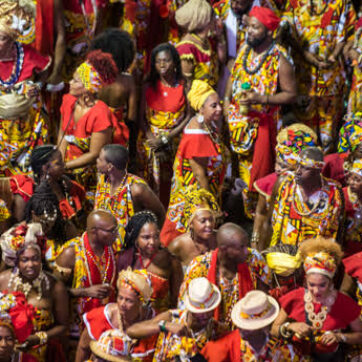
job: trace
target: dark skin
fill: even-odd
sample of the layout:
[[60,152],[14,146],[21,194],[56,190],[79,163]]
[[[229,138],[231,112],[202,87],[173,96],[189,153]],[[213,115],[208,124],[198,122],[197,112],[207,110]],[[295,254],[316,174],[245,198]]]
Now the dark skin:
[[[88,216],[87,223],[87,232],[90,245],[94,253],[99,257],[103,255],[106,246],[111,246],[115,240],[117,235],[117,223],[114,217],[109,212],[98,210],[93,212]],[[69,289],[68,289],[71,296],[76,298],[81,297],[86,297],[102,299],[106,298],[110,293],[112,287],[108,284],[102,284],[96,285],[86,288],[71,288],[73,277],[73,273],[67,276],[55,271],[54,274],[59,278],[65,282]],[[68,247],[57,257],[56,262],[58,266],[69,269],[70,271],[74,270],[76,256],[74,247]]]
[[[287,61],[283,55],[280,56],[280,64],[278,76],[278,87],[279,91],[273,95],[263,95],[250,90],[241,101],[240,99],[240,104],[248,106],[254,104],[276,105],[291,104],[295,102],[297,93],[296,81],[292,65]],[[254,17],[250,17],[248,20],[248,26],[247,30],[248,38],[255,41],[260,39],[264,40],[258,45],[251,45],[252,49],[251,56],[253,58],[265,52],[271,45],[273,41],[272,32],[265,27],[261,22]],[[225,93],[225,97],[231,99],[232,93],[232,81],[230,76]],[[226,113],[230,104],[230,100],[224,101],[224,115]]]
[[0,325],[0,362],[10,362],[12,361],[12,357],[15,352],[14,353],[15,343],[15,336],[12,330],[8,327],[4,325]]
[[[45,282],[43,280],[42,289],[42,296],[40,300],[38,298],[38,291],[36,288],[32,288],[27,297],[27,302],[37,308],[46,309],[52,312],[55,320],[54,326],[47,330],[48,339],[64,336],[67,330],[67,326],[69,313],[68,306],[68,296],[67,291],[64,285],[61,281],[57,281],[51,274],[45,273],[50,283],[50,287],[47,291]],[[29,247],[20,255],[18,264],[19,274],[24,282],[30,283],[39,276],[41,268],[41,259],[39,251],[30,247]],[[11,269],[0,273],[0,287],[2,291],[6,289],[10,292],[14,291],[14,285],[8,286],[12,271]],[[34,333],[26,339],[25,344],[22,350],[26,351],[31,347],[40,343],[39,338]]]
[[[154,192],[149,188],[151,187],[141,184],[133,184],[130,186],[134,210],[136,212],[147,210],[154,212],[157,217],[160,227],[162,227],[165,217],[165,210],[162,204]],[[97,160],[97,166],[98,172],[102,173],[106,175],[110,183],[110,187],[111,195],[114,195],[124,179],[126,173],[126,169],[121,170],[117,168],[111,163],[106,161],[106,155],[104,150],[102,150]]]

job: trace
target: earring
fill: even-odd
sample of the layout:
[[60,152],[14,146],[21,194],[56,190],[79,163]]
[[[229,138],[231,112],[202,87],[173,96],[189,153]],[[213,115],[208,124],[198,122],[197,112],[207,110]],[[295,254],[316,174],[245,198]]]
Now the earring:
[[197,121],[200,125],[201,124],[204,122],[204,116],[200,114],[197,119]]

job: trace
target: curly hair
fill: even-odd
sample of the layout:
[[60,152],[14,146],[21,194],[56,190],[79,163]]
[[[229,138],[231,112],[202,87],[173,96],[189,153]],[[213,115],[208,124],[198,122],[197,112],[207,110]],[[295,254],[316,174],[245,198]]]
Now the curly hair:
[[338,266],[341,261],[343,256],[343,252],[340,245],[333,239],[331,238],[318,237],[314,239],[309,239],[302,242],[299,247],[298,251],[303,261],[305,260],[307,256],[313,255],[319,252],[324,252],[329,254],[335,261]]
[[157,46],[152,50],[150,64],[150,72],[148,76],[147,80],[154,89],[156,88],[157,82],[160,78],[160,76],[156,69],[156,57],[161,51],[169,52],[173,61],[175,69],[175,73],[176,81],[179,82],[183,80],[183,76],[182,74],[180,57],[175,47],[168,43],[162,43]]
[[149,223],[158,224],[158,221],[156,216],[153,212],[149,211],[142,211],[136,213],[129,221],[125,229],[126,232],[125,237],[125,243],[124,245],[125,249],[129,249],[135,246],[135,242],[138,237],[141,230],[144,225]]
[[104,52],[112,54],[114,60],[120,72],[125,72],[128,70],[134,59],[135,53],[135,47],[132,39],[130,35],[126,31],[120,30],[116,28],[109,28],[104,31],[97,36],[92,42],[90,46],[90,50],[96,50],[98,49]]
[[98,73],[102,80],[106,84],[110,84],[114,82],[116,78],[118,73],[118,69],[116,64],[111,54],[103,52],[100,50],[94,50],[89,52],[87,56],[87,62],[91,64]]

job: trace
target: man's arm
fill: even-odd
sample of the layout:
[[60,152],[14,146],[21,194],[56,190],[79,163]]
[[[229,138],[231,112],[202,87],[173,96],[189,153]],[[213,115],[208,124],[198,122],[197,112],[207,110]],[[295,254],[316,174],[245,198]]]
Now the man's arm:
[[77,347],[75,362],[83,362],[89,359],[89,358],[91,354],[90,346],[91,339],[88,332],[87,328],[85,328],[82,333]]

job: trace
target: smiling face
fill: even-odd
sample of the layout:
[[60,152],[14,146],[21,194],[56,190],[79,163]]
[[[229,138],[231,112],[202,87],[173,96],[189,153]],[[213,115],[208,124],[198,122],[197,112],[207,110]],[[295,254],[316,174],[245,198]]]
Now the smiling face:
[[173,61],[171,53],[169,51],[165,50],[166,51],[161,51],[156,55],[155,60],[155,67],[157,72],[160,76],[165,77],[172,75],[172,74],[176,72],[174,71],[175,67],[174,61]]
[[220,100],[217,94],[218,93],[212,93],[206,100],[203,106],[201,107],[200,112],[204,117],[205,122],[209,124],[212,122],[217,122],[220,118],[222,114],[222,108],[220,104]]
[[160,246],[159,229],[157,225],[153,223],[146,223],[141,229],[137,238],[135,242],[136,246],[141,250],[143,254],[150,257],[154,255],[154,253],[158,250]]
[[18,267],[19,269],[19,273],[25,278],[30,281],[32,281],[38,277],[40,273],[42,265],[40,252],[34,247],[27,247],[22,253],[19,257]]
[[76,97],[79,97],[83,95],[86,91],[86,89],[80,78],[80,77],[76,70],[73,75],[73,77],[69,84],[70,85],[69,92],[72,95]]
[[214,231],[215,225],[215,219],[211,211],[205,210],[199,210],[201,211],[196,211],[196,213],[190,225],[190,229],[192,229],[195,237],[200,239],[207,240],[211,238],[209,237],[212,237]]
[[261,45],[267,38],[268,34],[268,30],[259,20],[254,17],[249,17],[248,19],[247,36],[247,44],[251,46],[253,48],[255,48]]

